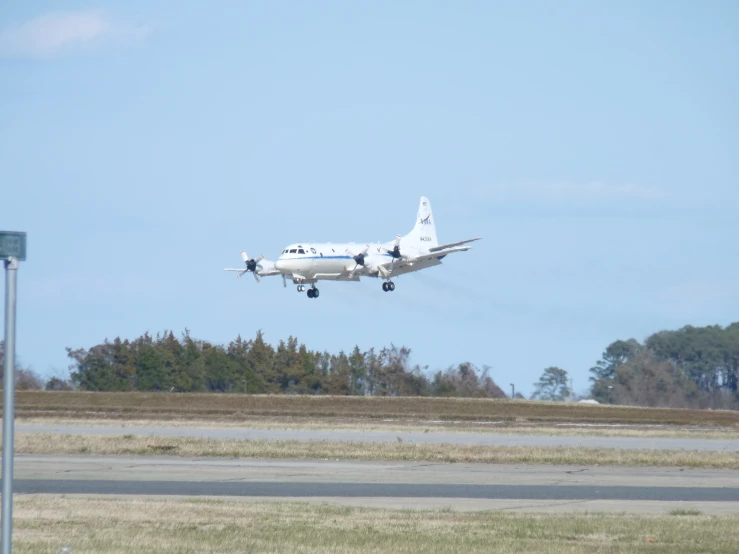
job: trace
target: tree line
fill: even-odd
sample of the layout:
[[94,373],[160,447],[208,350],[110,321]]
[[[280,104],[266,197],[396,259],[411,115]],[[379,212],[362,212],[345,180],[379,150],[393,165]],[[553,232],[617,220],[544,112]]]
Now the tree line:
[[[508,397],[489,375],[489,366],[479,368],[468,362],[434,371],[410,363],[410,348],[393,346],[363,351],[356,345],[352,351],[335,354],[310,350],[293,336],[273,347],[265,341],[260,330],[253,339],[237,338],[223,346],[192,338],[187,330],[178,338],[170,330],[153,336],[147,333],[131,341],[115,338],[89,348],[66,349],[71,362],[69,378],[53,377],[46,382],[28,367],[16,364],[16,385],[19,390],[30,389],[103,391],[155,391],[288,394],[317,394],[395,396],[449,396],[503,398]],[[575,395],[566,369],[548,366],[534,385],[533,399],[556,401],[592,399],[600,403],[646,406],[739,409],[739,322],[728,326],[684,327],[680,329],[655,333],[642,342],[632,339],[611,342],[591,369],[588,391]],[[0,340],[0,379],[2,375],[3,345]]]
[[428,368],[410,364],[410,349],[393,345],[384,349],[363,351],[357,346],[349,353],[342,351],[337,354],[310,350],[293,336],[274,347],[266,342],[260,330],[252,340],[238,337],[224,347],[191,337],[187,330],[179,339],[170,330],[155,336],[145,334],[131,341],[115,338],[89,348],[66,349],[71,362],[69,380],[53,378],[44,386],[48,390],[75,389],[89,391],[157,391],[280,394],[314,394],[392,396],[450,396],[502,398],[506,396],[488,374],[489,367],[479,368],[468,362],[430,373]]
[[[587,396],[601,403],[658,407],[739,409],[739,322],[723,327],[717,325],[702,327],[688,326],[672,331],[661,331],[650,336],[643,342],[633,339],[615,341],[606,348],[601,357],[590,370],[590,387]],[[536,384],[533,397],[549,400],[566,400],[571,394],[567,372],[560,368],[552,367],[546,369]]]

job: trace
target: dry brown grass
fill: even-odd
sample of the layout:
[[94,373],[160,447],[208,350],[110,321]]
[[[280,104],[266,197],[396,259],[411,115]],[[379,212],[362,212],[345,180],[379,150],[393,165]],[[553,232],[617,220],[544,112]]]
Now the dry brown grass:
[[163,427],[182,428],[220,428],[302,430],[330,430],[416,432],[444,432],[477,433],[491,435],[525,435],[582,436],[660,438],[689,438],[739,440],[739,429],[729,428],[665,425],[645,426],[612,426],[604,423],[602,427],[574,424],[543,424],[535,426],[520,423],[500,422],[463,422],[441,421],[429,422],[408,420],[390,421],[350,418],[247,417],[241,420],[222,419],[124,419],[67,418],[66,417],[18,417],[16,423],[34,425],[94,426],[124,428],[159,428]]
[[714,411],[593,405],[515,400],[399,397],[298,396],[276,395],[65,392],[24,391],[16,394],[16,414],[21,417],[58,417],[123,419],[221,419],[242,420],[248,417],[263,416],[326,418],[397,419],[417,421],[433,421],[437,420],[525,422],[531,424],[568,422],[589,423],[690,425],[727,427],[739,430],[739,411]]
[[739,454],[726,452],[626,450],[595,448],[480,446],[437,444],[374,443],[315,441],[311,442],[247,440],[225,440],[194,438],[145,437],[130,434],[117,437],[90,435],[67,435],[47,433],[17,433],[15,443],[15,452],[26,454],[151,455],[171,455],[193,457],[230,457],[280,459],[306,459],[412,461],[524,464],[589,465],[688,467],[739,469]]
[[588,553],[655,553],[700,552],[710,554],[734,554],[739,551],[739,518],[711,516],[658,516],[603,514],[521,514],[494,512],[415,511],[341,507],[296,503],[257,501],[91,498],[47,496],[20,496],[15,500],[14,521],[14,550],[19,553],[37,554],[62,551],[65,546],[73,554],[234,552],[307,554],[322,553],[417,553],[433,554],[498,552],[504,554],[533,553],[569,554]]

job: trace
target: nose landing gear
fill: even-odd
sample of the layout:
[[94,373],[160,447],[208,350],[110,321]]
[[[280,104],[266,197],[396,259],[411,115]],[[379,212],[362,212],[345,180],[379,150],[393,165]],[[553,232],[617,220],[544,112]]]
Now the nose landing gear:
[[395,284],[391,281],[387,281],[382,284],[382,290],[386,292],[390,292],[395,290]]

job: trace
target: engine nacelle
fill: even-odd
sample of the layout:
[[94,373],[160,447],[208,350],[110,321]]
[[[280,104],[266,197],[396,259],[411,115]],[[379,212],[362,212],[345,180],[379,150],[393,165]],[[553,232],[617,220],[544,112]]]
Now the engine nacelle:
[[264,259],[259,262],[256,266],[255,272],[260,276],[266,276],[277,275],[281,273],[276,268],[274,262]]

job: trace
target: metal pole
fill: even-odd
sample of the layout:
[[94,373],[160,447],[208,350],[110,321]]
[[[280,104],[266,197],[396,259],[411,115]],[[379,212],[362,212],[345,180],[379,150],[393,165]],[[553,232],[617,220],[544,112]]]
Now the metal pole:
[[512,392],[511,398],[513,399],[515,396],[515,387],[513,383],[510,384]]
[[2,472],[2,531],[1,544],[2,554],[12,554],[12,524],[14,437],[15,341],[16,295],[18,260],[12,257],[5,261],[6,277],[5,300],[5,337],[3,417]]

